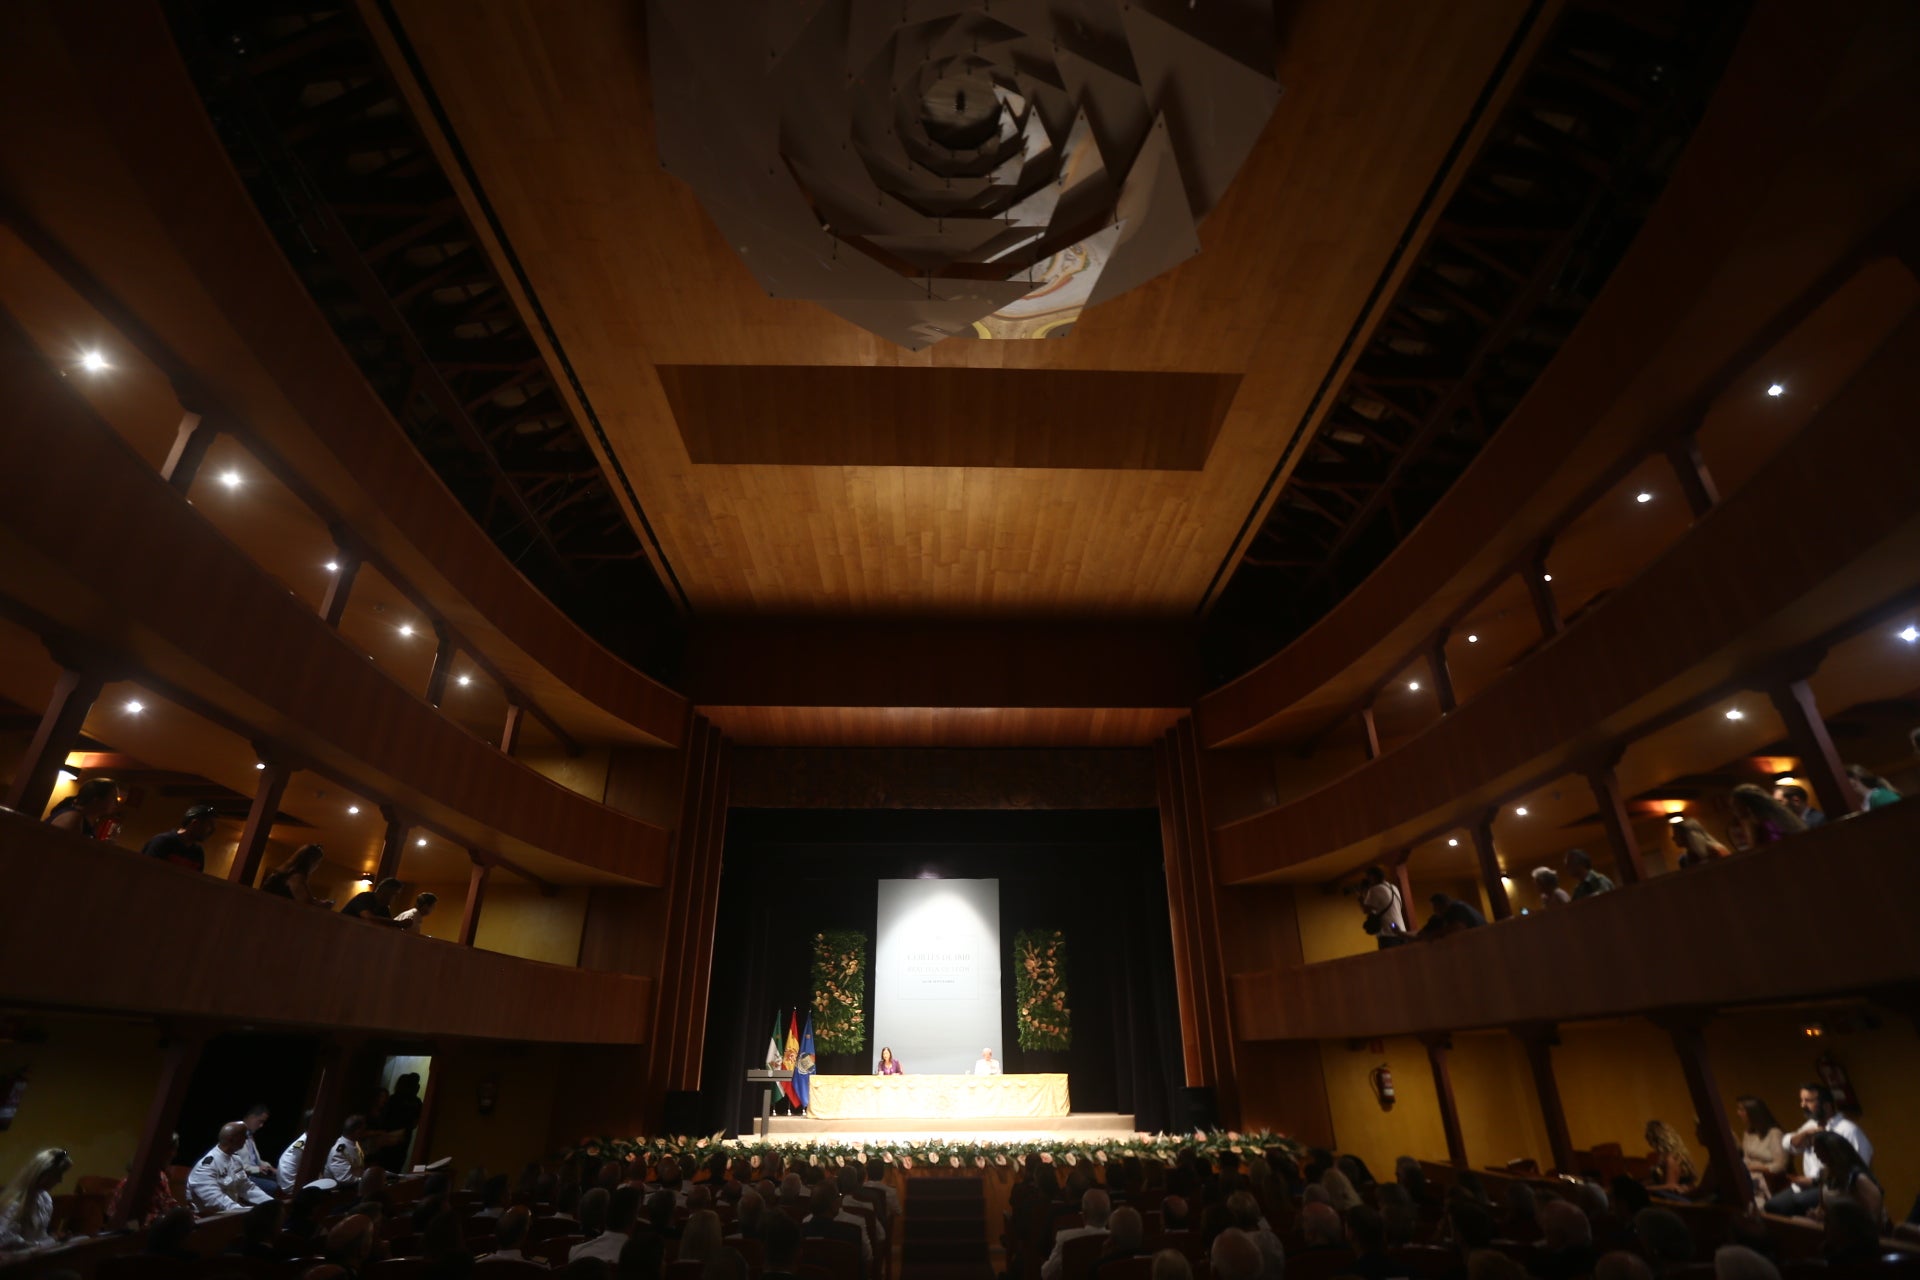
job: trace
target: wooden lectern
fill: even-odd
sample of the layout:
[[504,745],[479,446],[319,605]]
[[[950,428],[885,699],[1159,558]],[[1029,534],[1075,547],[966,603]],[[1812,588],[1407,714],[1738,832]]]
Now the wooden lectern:
[[780,1082],[793,1080],[794,1071],[757,1068],[747,1070],[746,1077],[749,1085],[759,1084],[763,1087],[759,1122],[757,1133],[763,1139],[767,1137],[770,1131],[771,1108],[774,1090]]

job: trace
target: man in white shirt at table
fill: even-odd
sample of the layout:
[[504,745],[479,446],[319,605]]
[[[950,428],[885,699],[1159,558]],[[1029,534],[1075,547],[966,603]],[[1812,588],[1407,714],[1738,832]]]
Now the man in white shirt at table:
[[1002,1074],[1002,1064],[995,1059],[991,1047],[983,1048],[982,1056],[974,1063],[973,1074],[977,1076],[997,1076]]

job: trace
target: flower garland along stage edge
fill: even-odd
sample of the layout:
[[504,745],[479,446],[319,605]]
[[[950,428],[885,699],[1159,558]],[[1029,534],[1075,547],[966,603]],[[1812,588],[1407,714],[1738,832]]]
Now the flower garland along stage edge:
[[1058,930],[1026,930],[1017,934],[1015,946],[1016,976],[1017,1042],[1022,1050],[1063,1051],[1071,1047],[1071,1023],[1067,1000],[1064,935]]
[[859,1053],[867,1048],[867,1032],[864,1018],[867,936],[860,932],[844,930],[819,932],[814,936],[812,984],[815,1053]]
[[1033,1153],[1046,1163],[1071,1167],[1084,1162],[1102,1166],[1131,1156],[1172,1164],[1181,1152],[1190,1150],[1213,1159],[1228,1151],[1249,1159],[1275,1149],[1296,1160],[1303,1150],[1297,1141],[1275,1132],[1197,1131],[1185,1134],[1135,1134],[1130,1137],[1088,1141],[1042,1139],[1017,1141],[917,1140],[858,1142],[825,1141],[768,1143],[757,1138],[727,1139],[721,1137],[587,1138],[561,1154],[563,1158],[583,1157],[654,1163],[669,1157],[697,1166],[717,1154],[748,1159],[757,1169],[768,1154],[778,1154],[787,1165],[803,1163],[830,1168],[873,1159],[908,1170],[1015,1168]]

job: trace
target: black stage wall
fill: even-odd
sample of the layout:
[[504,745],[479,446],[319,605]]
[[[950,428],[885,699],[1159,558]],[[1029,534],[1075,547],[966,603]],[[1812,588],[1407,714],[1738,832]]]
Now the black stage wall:
[[[735,809],[728,814],[702,1083],[705,1129],[749,1133],[761,1090],[745,1086],[744,1071],[761,1066],[775,1010],[805,1008],[810,998],[811,938],[822,929],[858,929],[870,939],[866,1025],[872,1027],[872,957],[879,880],[923,876],[999,879],[1004,1061],[1007,1072],[1067,1072],[1075,1111],[1133,1113],[1140,1129],[1160,1130],[1185,1124],[1181,1046],[1158,815],[1156,811],[819,811]],[[1025,1052],[1015,1042],[1013,943],[1021,929],[1058,927],[1066,936],[1073,1045],[1065,1052]],[[871,1069],[869,1052],[820,1056],[820,1073],[865,1073]],[[912,1046],[894,1045],[910,1071]]]

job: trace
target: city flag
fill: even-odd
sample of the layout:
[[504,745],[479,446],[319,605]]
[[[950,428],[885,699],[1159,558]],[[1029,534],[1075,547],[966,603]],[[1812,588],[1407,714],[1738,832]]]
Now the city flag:
[[808,1016],[800,1039],[797,1071],[794,1082],[799,1098],[799,1104],[803,1111],[810,1105],[810,1078],[815,1066],[815,1054],[811,1010]]
[[[781,1068],[791,1072],[796,1066],[799,1054],[798,1022],[797,1011],[790,1015]],[[797,1108],[802,1106],[799,1094],[791,1080],[779,1082],[791,1105]]]

